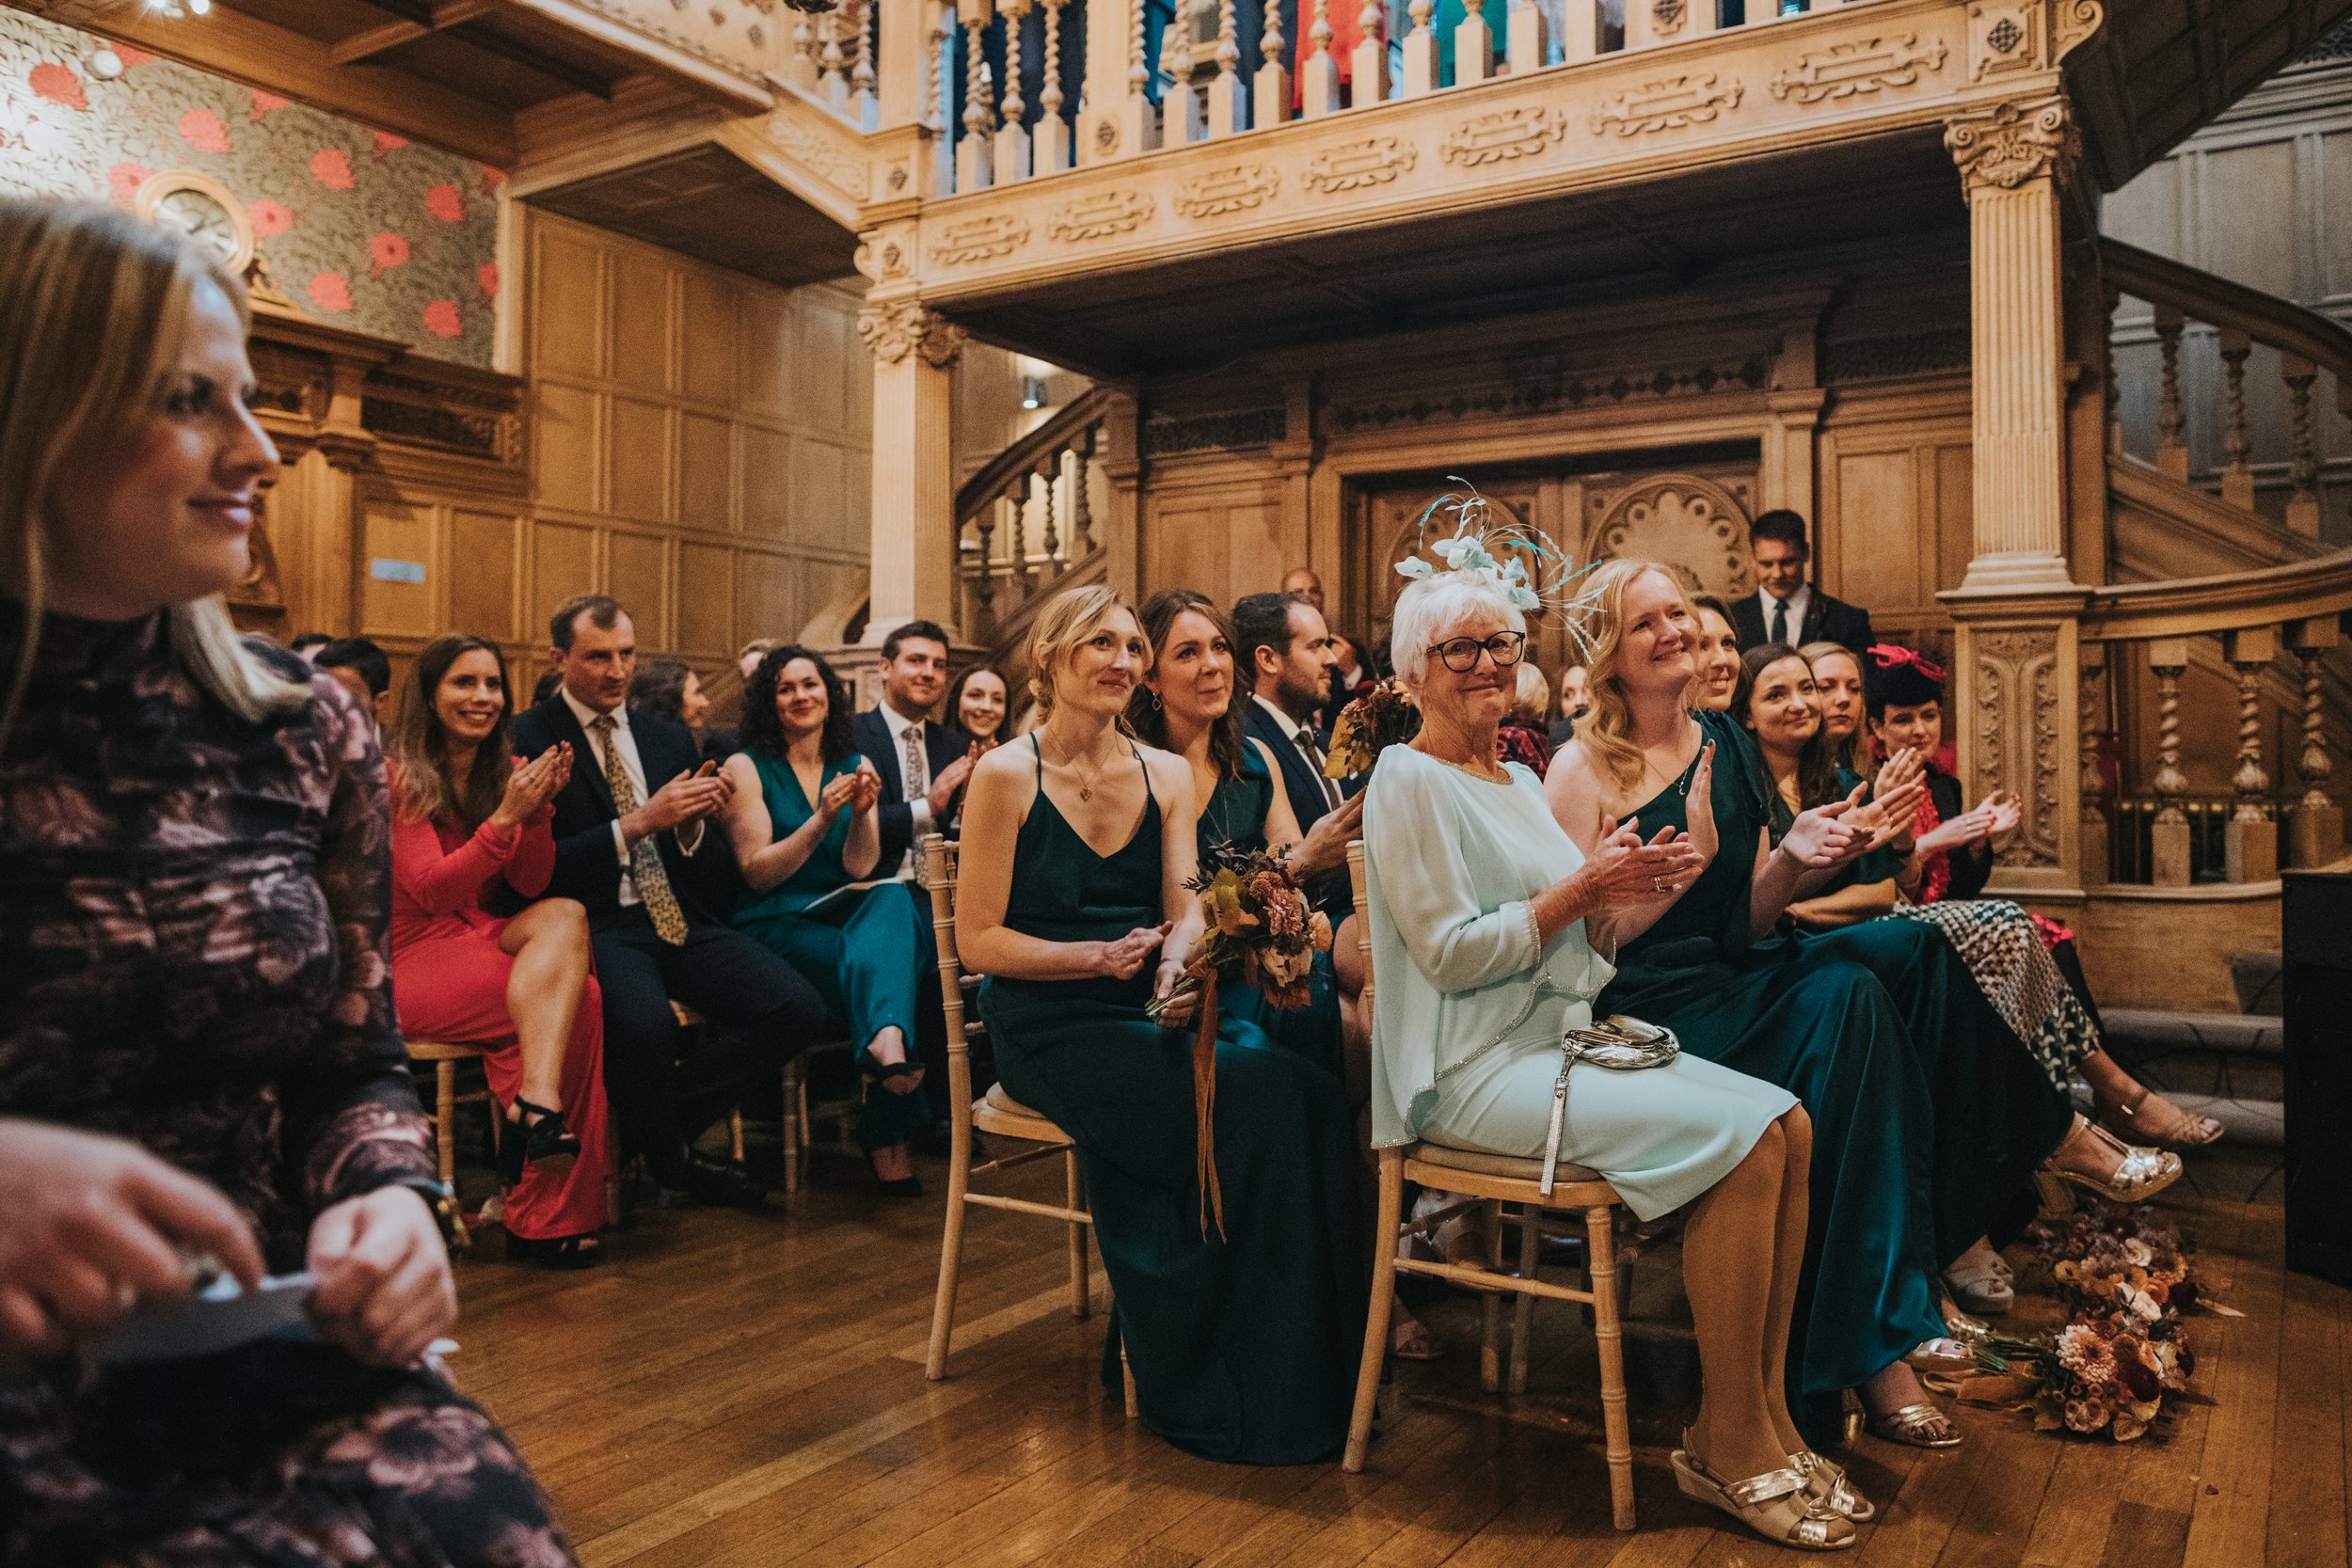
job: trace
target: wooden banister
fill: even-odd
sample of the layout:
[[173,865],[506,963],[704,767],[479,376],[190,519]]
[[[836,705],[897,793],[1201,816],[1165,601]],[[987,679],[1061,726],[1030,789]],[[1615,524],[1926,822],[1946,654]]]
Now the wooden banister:
[[2330,372],[2341,388],[2352,385],[2352,330],[2329,318],[2286,300],[2117,240],[2101,239],[2100,256],[2108,286],[2182,316],[2251,340]]
[[2307,561],[2242,572],[2152,583],[2121,585],[2093,590],[2082,617],[2080,634],[2085,641],[2115,641],[2171,639],[2260,627],[2340,614],[2352,610],[2352,547]]
[[1057,448],[1068,446],[1087,428],[1100,423],[1108,405],[1108,396],[1102,388],[1090,388],[1032,431],[1007,447],[959,486],[955,509],[960,521],[967,520],[982,507],[1002,495],[1009,483],[1026,471],[1032,471]]

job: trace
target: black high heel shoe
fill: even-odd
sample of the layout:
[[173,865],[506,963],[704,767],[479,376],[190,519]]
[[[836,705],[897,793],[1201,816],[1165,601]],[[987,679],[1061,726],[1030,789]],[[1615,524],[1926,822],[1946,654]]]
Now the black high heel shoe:
[[520,1180],[527,1166],[536,1173],[557,1180],[568,1174],[582,1147],[580,1138],[568,1130],[561,1111],[539,1105],[517,1097],[513,1103],[519,1117],[510,1121],[499,1148],[501,1183],[510,1188]]
[[872,1055],[867,1047],[860,1046],[853,1053],[853,1066],[867,1081],[890,1092],[913,1092],[894,1090],[891,1085],[902,1080],[920,1080],[925,1070],[923,1065],[917,1060],[904,1059],[897,1063],[884,1064]]

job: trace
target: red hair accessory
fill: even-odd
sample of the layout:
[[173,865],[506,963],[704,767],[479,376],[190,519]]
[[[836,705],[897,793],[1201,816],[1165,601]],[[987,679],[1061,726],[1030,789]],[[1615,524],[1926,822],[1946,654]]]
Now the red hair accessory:
[[1947,678],[1947,671],[1915,650],[1895,644],[1873,644],[1867,651],[1881,668],[1890,670],[1909,665],[1930,681],[1941,683]]

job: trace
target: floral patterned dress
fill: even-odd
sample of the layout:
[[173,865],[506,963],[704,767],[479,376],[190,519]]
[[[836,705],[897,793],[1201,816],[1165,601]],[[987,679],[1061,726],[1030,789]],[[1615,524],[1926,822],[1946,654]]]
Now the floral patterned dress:
[[[301,709],[247,723],[202,690],[170,657],[160,615],[119,625],[48,617],[15,730],[0,758],[0,1114],[124,1136],[218,1187],[252,1217],[273,1270],[299,1267],[310,1219],[324,1208],[435,1165],[394,1019],[387,961],[389,806],[373,729],[340,686],[321,679]],[[292,1568],[551,1568],[573,1561],[532,1480],[503,1438],[432,1364],[377,1369],[321,1343],[269,1338],[221,1355],[104,1372],[85,1386],[71,1364],[0,1352],[0,1562],[193,1568],[265,1563]],[[8,679],[24,623],[22,605],[0,598],[0,682]],[[291,653],[256,642],[271,670],[298,680],[309,672]]]

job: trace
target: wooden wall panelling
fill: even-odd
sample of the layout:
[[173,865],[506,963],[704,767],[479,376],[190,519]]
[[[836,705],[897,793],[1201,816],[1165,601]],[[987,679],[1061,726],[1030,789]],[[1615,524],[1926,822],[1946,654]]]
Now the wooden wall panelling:
[[1933,595],[1960,584],[1971,558],[1973,502],[1970,429],[1965,379],[1940,376],[1910,384],[1889,383],[1839,398],[1819,438],[1820,485],[1817,533],[1824,542],[1819,577],[1839,596],[1867,609],[1882,630],[1908,636],[1931,632],[1933,645],[1948,648],[1949,620]]
[[1155,460],[1145,506],[1139,555],[1143,594],[1177,587],[1193,589],[1227,607],[1248,594],[1279,589],[1283,573],[1307,560],[1305,518],[1292,516],[1287,479],[1272,464],[1260,459],[1220,454],[1200,463]]

